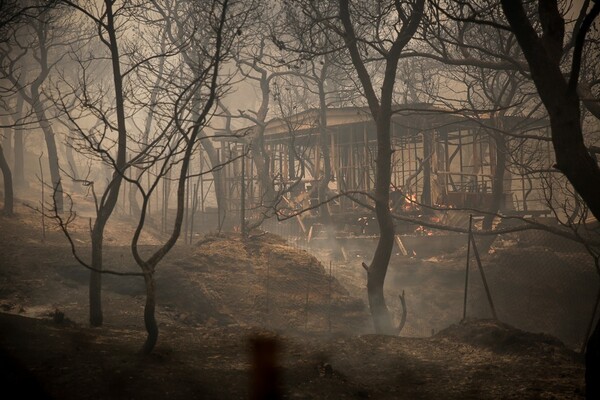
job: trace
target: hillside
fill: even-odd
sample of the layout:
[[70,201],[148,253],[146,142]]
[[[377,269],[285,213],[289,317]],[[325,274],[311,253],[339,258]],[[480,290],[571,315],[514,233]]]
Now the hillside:
[[[2,384],[38,398],[83,399],[181,399],[198,398],[221,399],[247,398],[251,379],[250,343],[258,334],[274,338],[280,347],[279,361],[284,398],[379,399],[464,399],[583,398],[583,365],[576,354],[548,335],[532,335],[493,321],[475,320],[453,326],[428,338],[393,337],[369,334],[368,310],[362,300],[354,298],[316,259],[304,251],[289,247],[282,239],[266,233],[244,243],[234,234],[208,235],[190,246],[178,245],[157,271],[160,335],[155,353],[145,358],[137,354],[144,338],[142,318],[143,286],[139,278],[104,277],[105,326],[91,329],[87,324],[87,272],[76,264],[61,233],[51,229],[42,243],[38,216],[28,208],[19,207],[16,219],[0,219],[0,333],[2,356]],[[111,268],[134,271],[135,267],[128,256],[126,223],[117,221],[110,227],[106,261]],[[75,234],[78,245],[85,246],[84,224]],[[145,251],[150,251],[160,238],[148,235]]]

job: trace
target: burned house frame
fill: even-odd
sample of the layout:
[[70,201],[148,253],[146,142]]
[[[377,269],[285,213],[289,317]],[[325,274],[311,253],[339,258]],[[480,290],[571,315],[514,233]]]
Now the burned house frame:
[[[500,198],[500,212],[516,214],[541,214],[547,212],[543,194],[543,183],[537,173],[551,168],[553,156],[546,120],[513,116],[495,116],[491,114],[457,113],[421,103],[397,108],[392,119],[391,138],[393,147],[391,186],[392,200],[401,202],[405,207],[398,207],[399,212],[425,208],[438,209],[450,208],[487,211],[491,210],[494,193],[494,178],[499,168],[503,169]],[[277,118],[268,122],[262,131],[273,185],[283,199],[279,206],[302,203],[304,208],[316,202],[316,185],[323,175],[323,145],[328,146],[332,177],[329,187],[330,196],[353,192],[353,196],[340,196],[326,205],[332,214],[342,216],[365,212],[360,201],[368,201],[368,193],[373,192],[375,186],[376,128],[367,108],[355,107],[326,109],[326,127],[320,127],[321,110],[313,109],[285,118]],[[231,211],[239,210],[243,193],[245,209],[252,210],[263,204],[263,192],[250,148],[256,136],[256,126],[237,131],[233,136],[221,138],[220,159],[237,159],[223,167],[225,203]],[[499,142],[506,149],[500,158]]]

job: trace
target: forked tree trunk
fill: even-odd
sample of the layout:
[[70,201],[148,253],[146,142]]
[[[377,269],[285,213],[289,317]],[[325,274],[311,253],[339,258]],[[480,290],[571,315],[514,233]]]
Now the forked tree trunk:
[[90,313],[90,325],[99,327],[103,322],[101,287],[103,264],[103,237],[105,228],[117,202],[121,184],[126,165],[127,137],[123,91],[123,82],[120,70],[120,61],[117,37],[111,0],[105,0],[106,10],[106,31],[110,47],[114,87],[118,133],[117,146],[116,168],[106,189],[106,194],[103,198],[103,202],[99,206],[92,231],[92,266],[94,270],[91,272],[89,285]]
[[388,309],[385,302],[383,287],[394,243],[395,230],[389,207],[389,194],[391,179],[391,159],[392,155],[390,130],[392,114],[392,101],[398,63],[403,49],[416,32],[422,18],[424,7],[424,0],[419,0],[414,3],[409,17],[398,8],[398,21],[403,20],[403,25],[386,53],[384,78],[381,87],[381,95],[379,99],[369,73],[365,65],[357,44],[358,40],[351,19],[351,14],[348,0],[339,0],[339,16],[344,28],[344,40],[364,91],[372,116],[376,123],[377,135],[376,182],[375,191],[375,210],[380,232],[379,240],[370,266],[366,267],[368,280],[367,285],[370,309],[376,332],[386,334],[395,334]]
[[228,0],[225,0],[222,5],[222,9],[219,22],[219,26],[216,32],[215,54],[213,59],[214,63],[211,68],[213,74],[210,85],[210,94],[204,106],[194,120],[193,128],[186,141],[184,153],[181,160],[176,196],[177,207],[172,230],[170,235],[166,242],[145,261],[141,257],[138,250],[138,243],[144,224],[150,191],[143,200],[140,218],[132,240],[131,247],[134,258],[144,273],[147,297],[144,312],[144,320],[147,333],[147,338],[142,349],[143,354],[151,353],[157,342],[159,331],[155,316],[156,300],[155,280],[153,275],[157,266],[173,247],[180,236],[184,214],[187,182],[192,154],[198,139],[203,135],[201,128],[208,114],[215,102],[217,86],[217,81],[221,58],[222,34],[224,26],[228,4]]

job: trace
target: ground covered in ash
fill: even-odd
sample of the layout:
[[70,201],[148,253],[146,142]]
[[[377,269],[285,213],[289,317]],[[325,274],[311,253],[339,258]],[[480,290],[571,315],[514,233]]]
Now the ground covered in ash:
[[[236,234],[208,235],[190,245],[178,245],[157,271],[159,342],[151,356],[138,354],[145,336],[142,319],[144,298],[143,282],[137,277],[104,276],[104,327],[92,328],[87,324],[87,271],[77,265],[62,234],[51,227],[43,239],[38,214],[22,206],[14,218],[0,217],[0,379],[5,391],[13,389],[23,397],[66,399],[248,399],[253,380],[250,344],[255,337],[268,337],[278,342],[277,372],[284,399],[583,399],[583,365],[581,357],[550,335],[528,333],[496,321],[476,319],[438,329],[432,337],[405,337],[373,335],[365,302],[343,283],[340,272],[271,234],[258,235],[243,243]],[[121,271],[138,271],[129,254],[127,221],[112,221],[107,238],[106,267]],[[73,239],[85,258],[87,221],[73,225]],[[161,242],[159,233],[145,235],[143,251],[148,254]],[[442,281],[438,287],[427,287],[426,291],[445,291]]]

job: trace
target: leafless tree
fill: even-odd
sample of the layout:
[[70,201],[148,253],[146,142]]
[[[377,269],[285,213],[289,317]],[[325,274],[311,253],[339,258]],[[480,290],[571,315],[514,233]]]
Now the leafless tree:
[[[337,2],[306,2],[304,10],[315,22],[324,26],[332,32],[341,36],[356,72],[365,99],[376,125],[377,135],[376,180],[373,198],[380,234],[374,256],[369,266],[363,263],[367,273],[367,284],[370,308],[376,332],[393,334],[394,330],[384,297],[383,286],[394,241],[394,226],[389,207],[389,196],[391,173],[391,157],[392,153],[390,129],[394,89],[397,77],[398,63],[405,47],[416,32],[424,12],[424,1],[360,3],[341,0]],[[377,79],[377,70],[369,71],[370,65],[381,68],[381,80]],[[381,88],[381,93],[377,94],[376,86]]]
[[[600,2],[594,2],[590,9],[589,2],[585,1],[580,12],[580,23],[573,35],[574,41],[570,67],[565,68],[563,61],[565,34],[565,21],[557,1],[537,1],[537,15],[531,15],[522,2],[516,3],[502,0],[502,8],[511,29],[519,43],[531,72],[532,78],[549,115],[557,168],[564,174],[587,205],[596,219],[600,220],[600,169],[596,160],[592,157],[585,144],[581,123],[580,98],[578,88],[586,36],[600,12]],[[597,324],[588,342],[586,357],[586,398],[591,399],[600,397],[600,384],[596,378],[600,373],[600,324]],[[535,19],[540,24],[534,24]]]
[[[61,26],[65,20],[60,13],[65,11],[57,8],[44,8],[45,2],[39,1],[30,3],[34,4],[26,10],[38,10],[33,16],[22,19],[23,22],[10,31],[10,38],[3,42],[2,50],[4,78],[11,83],[15,93],[31,107],[44,135],[47,150],[52,184],[56,198],[55,204],[60,212],[63,208],[62,199],[62,186],[59,161],[54,130],[50,120],[50,115],[48,111],[50,104],[47,97],[43,92],[48,79],[52,71],[61,58],[59,49],[69,45],[69,35],[64,35],[65,26]],[[34,78],[26,81],[25,76]],[[17,100],[17,108],[19,108],[19,100]],[[19,181],[22,179],[19,173]]]
[[[174,149],[180,147],[179,155],[180,159],[179,174],[177,182],[177,204],[175,220],[167,241],[147,258],[142,257],[138,249],[138,241],[143,228],[149,197],[151,190],[143,194],[143,200],[139,222],[132,240],[132,249],[135,260],[143,271],[146,284],[146,303],[144,313],[144,318],[148,336],[142,351],[148,353],[152,351],[158,338],[158,327],[155,317],[156,299],[154,273],[158,264],[176,243],[180,235],[184,216],[186,193],[186,184],[190,176],[190,164],[199,140],[209,140],[201,134],[207,123],[219,92],[219,76],[221,65],[224,61],[239,26],[233,25],[241,22],[231,16],[240,10],[230,5],[228,0],[220,1],[215,0],[204,7],[191,8],[205,19],[204,24],[198,28],[199,32],[210,38],[204,46],[196,48],[196,67],[191,82],[184,89],[175,104],[174,115],[176,131]],[[202,104],[198,100],[198,92],[204,100]],[[163,172],[168,164],[163,164]]]
[[3,214],[9,216],[13,215],[13,207],[14,201],[13,186],[12,173],[9,166],[5,156],[4,151],[0,143],[0,170],[2,171],[4,183],[4,203],[2,211]]
[[[106,48],[110,62],[112,75],[112,85],[111,92],[114,96],[114,111],[116,122],[112,121],[107,111],[102,109],[102,99],[91,100],[85,86],[82,95],[82,107],[90,110],[103,122],[103,126],[98,135],[88,132],[82,126],[78,126],[76,119],[71,117],[70,121],[76,126],[79,133],[90,149],[111,166],[113,173],[102,194],[96,202],[96,216],[91,231],[91,272],[89,286],[89,300],[90,322],[92,326],[100,326],[103,322],[102,299],[102,282],[104,231],[116,205],[122,181],[127,169],[127,130],[124,91],[124,75],[121,68],[122,60],[120,54],[118,24],[116,20],[119,16],[120,7],[115,9],[115,0],[106,0],[101,11],[93,3],[75,3],[65,0],[66,4],[80,13],[86,21],[91,21],[97,30],[100,40]],[[116,131],[116,141],[106,135]],[[116,145],[116,152],[111,150]],[[63,110],[68,113],[67,109]]]

